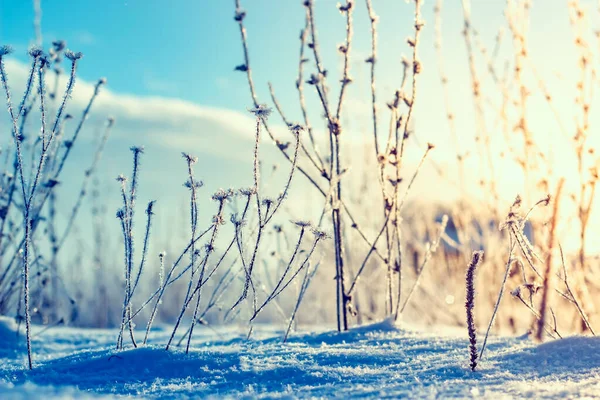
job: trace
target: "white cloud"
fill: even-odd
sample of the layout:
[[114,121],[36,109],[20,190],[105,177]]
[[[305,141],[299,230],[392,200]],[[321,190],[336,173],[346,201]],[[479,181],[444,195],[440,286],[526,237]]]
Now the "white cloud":
[[[229,158],[238,158],[247,152],[247,144],[253,140],[254,120],[250,114],[224,109],[203,106],[179,99],[155,96],[149,97],[116,93],[104,86],[94,105],[89,126],[110,115],[116,119],[115,136],[125,137],[131,144],[140,143],[151,145],[165,146],[187,151],[195,150]],[[28,65],[12,60],[6,60],[6,67],[14,99],[19,98],[28,74]],[[84,109],[93,93],[95,84],[78,79],[71,99],[69,103],[68,111],[76,116],[79,111]],[[51,89],[54,85],[54,75],[49,72],[47,86]],[[59,80],[59,89],[66,85],[66,75]]]

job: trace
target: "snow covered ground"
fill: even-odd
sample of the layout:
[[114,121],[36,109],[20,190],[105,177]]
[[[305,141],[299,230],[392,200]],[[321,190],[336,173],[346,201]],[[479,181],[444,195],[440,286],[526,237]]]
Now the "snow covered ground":
[[147,347],[118,352],[113,349],[116,331],[63,328],[54,328],[34,338],[36,355],[34,371],[24,370],[25,354],[22,342],[16,340],[16,329],[13,321],[4,319],[0,323],[0,398],[86,398],[130,396],[145,398],[226,397],[245,398],[344,397],[397,398],[469,398],[473,397],[502,398],[524,397],[541,398],[600,397],[600,338],[573,337],[538,345],[526,338],[491,338],[483,362],[474,374],[468,368],[466,331],[445,329],[432,333],[398,328],[387,321],[357,328],[342,334],[325,331],[295,334],[284,345],[281,340],[282,332],[271,326],[257,326],[252,340],[245,340],[246,330],[239,328],[216,328],[216,332],[205,327],[198,327],[193,350],[187,356],[183,350],[164,351],[163,344],[170,333],[168,329],[154,331],[153,344]]

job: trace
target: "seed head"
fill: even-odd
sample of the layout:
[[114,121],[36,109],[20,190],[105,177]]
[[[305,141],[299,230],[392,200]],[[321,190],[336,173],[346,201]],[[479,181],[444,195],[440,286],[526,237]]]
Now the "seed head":
[[243,196],[248,196],[248,197],[253,195],[256,194],[256,188],[254,187],[249,187],[247,188],[242,188],[238,190],[238,193]]
[[255,107],[248,110],[249,112],[254,114],[257,118],[261,118],[266,119],[271,115],[272,109],[270,108],[265,104],[259,104],[259,105]]
[[305,127],[303,125],[296,123],[291,123],[289,126],[290,131],[295,135],[298,135],[305,130]]
[[4,46],[0,46],[0,57],[4,56],[5,55],[11,54],[13,52],[13,48],[11,46],[7,45],[2,45]]
[[303,220],[292,220],[291,222],[297,226],[303,229],[310,228],[312,225],[313,224],[309,221]]
[[37,58],[43,55],[43,50],[38,46],[31,46],[28,51],[28,53],[31,57],[36,58]]
[[80,52],[74,52],[70,50],[66,50],[64,54],[65,54],[65,57],[69,59],[73,62],[74,62],[82,58],[83,56],[84,55]]
[[234,20],[238,22],[242,22],[246,15],[246,13],[243,9],[239,8],[235,10]]
[[185,160],[190,164],[194,164],[198,161],[198,157],[193,156],[188,153],[182,152],[182,155]]
[[331,236],[325,231],[315,228],[311,230],[317,240],[329,239]]
[[147,206],[146,213],[148,215],[154,215],[153,210],[154,205],[156,202],[156,200],[153,200],[149,202]]
[[191,190],[192,188],[197,189],[201,188],[203,186],[203,182],[199,180],[193,181],[193,183],[188,180],[184,183],[184,187],[185,187]]
[[212,195],[212,200],[220,202],[224,202],[231,199],[234,195],[235,194],[233,189],[220,189]]
[[262,200],[262,204],[266,207],[271,207],[275,202],[275,200],[271,198],[267,197]]

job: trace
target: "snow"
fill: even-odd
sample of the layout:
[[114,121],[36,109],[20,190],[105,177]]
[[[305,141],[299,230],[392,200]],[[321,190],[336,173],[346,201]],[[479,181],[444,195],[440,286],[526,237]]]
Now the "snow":
[[255,325],[252,339],[246,341],[247,327],[199,327],[189,355],[179,348],[165,352],[163,345],[170,334],[168,327],[154,329],[149,346],[119,351],[113,349],[117,331],[67,328],[54,328],[34,337],[35,365],[33,372],[25,369],[25,352],[21,341],[15,341],[17,325],[4,317],[0,322],[0,338],[2,342],[0,374],[0,399],[51,398],[94,398],[128,396],[147,398],[227,397],[268,398],[345,397],[468,398],[477,397],[496,398],[529,397],[535,398],[594,397],[600,392],[600,339],[588,337],[571,337],[538,345],[526,337],[492,337],[476,373],[468,369],[466,330],[441,328],[435,332],[395,326],[392,322],[386,321],[356,328],[342,334],[321,329],[292,335],[284,344],[282,330],[271,325]]

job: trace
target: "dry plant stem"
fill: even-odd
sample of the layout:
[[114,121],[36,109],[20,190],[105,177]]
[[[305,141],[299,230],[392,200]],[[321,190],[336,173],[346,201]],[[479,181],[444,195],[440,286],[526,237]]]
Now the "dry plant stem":
[[[343,47],[344,62],[342,82],[334,124],[330,121],[329,131],[335,136],[335,156],[331,158],[335,161],[335,166],[336,186],[332,217],[334,228],[334,234],[338,288],[337,290],[338,314],[341,310],[342,324],[344,330],[348,330],[348,319],[347,314],[350,297],[346,292],[344,277],[344,265],[341,220],[340,209],[338,204],[342,197],[341,178],[341,164],[340,160],[341,156],[339,134],[340,136],[340,129],[338,125],[341,115],[345,91],[347,86],[351,81],[349,73],[350,69],[350,53],[352,41],[353,21],[352,16],[354,7],[352,1],[347,1],[345,6],[346,22],[346,42]],[[311,26],[311,30],[313,38],[313,44],[317,43],[313,22],[314,22],[312,4],[310,8]],[[313,45],[316,61],[318,58],[318,49]],[[324,74],[322,70],[318,67],[323,79],[323,87],[325,91]],[[338,316],[338,331],[340,327]],[[328,114],[328,108],[326,107],[326,113]],[[342,6],[338,6],[342,10]]]
[[272,208],[270,214],[266,211],[265,216],[262,226],[264,227],[268,224],[280,208],[287,196],[297,167],[299,151],[301,140],[300,138],[301,130],[296,130],[298,131],[292,132],[295,141],[294,145],[293,156],[291,162],[290,171],[288,175],[287,180],[284,186],[283,190],[275,204]]
[[257,115],[256,120],[255,142],[254,153],[254,174],[253,172],[255,194],[258,222],[257,221],[258,226],[254,248],[252,255],[246,270],[246,281],[241,295],[231,308],[228,314],[237,307],[246,299],[250,286],[253,285],[252,280],[252,274],[254,265],[258,252],[264,228],[263,221],[263,217],[261,209],[261,204],[259,191],[260,187],[259,151],[260,145],[260,135],[261,117]]
[[564,183],[564,177],[558,183],[554,200],[550,230],[548,241],[548,248],[547,253],[542,296],[539,312],[540,317],[538,321],[538,328],[536,334],[536,339],[541,342],[543,339],[544,326],[546,322],[547,310],[551,301],[551,297],[554,278],[553,252],[556,246],[556,233],[560,200]]
[[[273,87],[271,83],[268,84],[269,87],[271,98],[275,107],[283,121],[286,126],[291,127],[292,123],[286,118],[284,114],[280,104],[275,95]],[[311,163],[317,170],[321,170],[323,166],[319,166],[315,160],[311,155],[308,150],[305,146],[303,142],[301,142],[301,147],[304,153],[307,157]],[[277,143],[278,147],[285,146],[285,145],[281,143]]]
[[404,195],[398,206],[399,210],[402,210],[403,206],[404,205],[410,191],[423,165],[426,158],[429,153],[434,147],[433,145],[429,144],[419,163],[414,173],[411,178],[407,187]]
[[383,224],[377,235],[375,240],[373,244],[370,248],[355,276],[349,287],[348,291],[348,295],[351,295],[360,277],[363,272],[372,253],[375,251],[377,242],[383,234],[388,224],[390,218],[392,214],[391,213],[387,213]]
[[561,260],[564,274],[563,281],[570,297],[570,301],[574,304],[578,311],[587,328],[589,329],[593,336],[595,336],[595,332],[593,329],[585,312],[577,300],[569,284],[567,270],[563,252],[562,246],[559,245],[560,252],[561,256]]
[[[341,182],[339,178],[341,173],[340,150],[340,139],[339,141],[340,130],[338,118],[333,119],[327,98],[327,87],[325,82],[327,74],[320,59],[319,46],[314,18],[313,0],[305,2],[308,13],[310,24],[313,52],[318,73],[318,78],[315,86],[323,107],[328,122],[330,145],[330,154],[332,162],[330,168],[330,172],[329,176],[333,177],[334,169],[337,180],[337,186],[332,199],[332,218],[334,234],[334,240],[336,271],[336,281],[337,285],[336,294],[337,327],[339,331],[348,329],[347,306],[350,300],[345,291],[343,249],[341,227],[340,202],[342,198],[341,191]],[[352,23],[350,18],[348,24]],[[350,37],[346,36],[349,42]]]
[[279,280],[271,292],[264,301],[253,314],[249,321],[252,322],[265,307],[273,300],[273,296],[278,290],[281,286],[287,275],[291,269],[302,244],[302,242],[305,233],[306,227],[302,227],[295,247],[291,257],[284,271]]
[[[198,183],[194,177],[193,164],[198,160],[189,154],[182,154],[187,163],[188,180],[186,184],[190,190],[190,225],[191,229],[190,248],[190,266],[191,270],[186,292],[182,306],[174,327],[166,346],[165,350],[169,350],[171,344],[175,336],[189,303],[193,299],[192,289],[194,282],[194,278],[196,271],[196,261],[197,253],[195,245],[195,239],[198,219],[197,208],[197,187]],[[213,223],[212,235],[214,236],[217,229],[217,225]]]
[[[371,54],[367,61],[370,65],[370,84],[371,94],[372,116],[373,136],[375,155],[375,159],[378,159],[380,155],[378,132],[376,86],[376,80],[375,67],[377,59],[377,31],[376,27],[377,21],[377,17],[374,11],[371,0],[366,0],[366,4],[370,21],[371,39]],[[392,290],[392,275],[391,252],[389,227],[386,222],[384,229],[385,233],[387,254],[385,258],[387,270],[386,281],[386,294],[387,313],[391,314],[393,309]],[[387,222],[389,219],[388,215],[392,211],[387,207],[389,206],[385,188],[384,175],[385,163],[379,163],[379,180],[381,188],[383,217]],[[389,151],[386,149],[386,156]],[[388,139],[388,148],[390,142]]]
[[483,357],[483,354],[486,346],[487,340],[493,324],[504,292],[507,279],[513,262],[514,252],[516,245],[516,241],[509,234],[509,253],[508,260],[506,264],[505,272],[498,297],[494,307],[494,309],[488,325],[482,346],[479,356],[480,361]]
[[371,55],[368,61],[371,65],[370,72],[370,79],[371,99],[372,109],[373,131],[373,137],[376,158],[380,153],[379,148],[377,126],[377,112],[376,89],[376,79],[375,68],[377,53],[377,31],[376,29],[377,17],[373,9],[371,0],[366,0],[366,4],[370,21],[371,39]]
[[327,178],[324,163],[314,139],[312,128],[307,111],[304,93],[304,65],[307,60],[304,55],[306,40],[309,30],[309,22],[308,11],[306,11],[306,21],[305,26],[300,35],[300,50],[298,70],[298,77],[296,82],[296,86],[299,97],[299,102],[303,117],[304,123],[306,127],[312,147],[316,157],[319,162],[319,169],[322,175]]
[[197,299],[189,332],[186,348],[186,354],[189,353],[190,344],[196,322],[199,318],[198,314],[201,298],[201,289],[203,286],[203,281],[207,264],[211,254],[214,254],[214,246],[219,230],[219,221],[222,217],[225,200],[222,200],[219,205],[216,222],[209,242],[207,246],[207,253],[202,263],[197,286],[194,292],[190,298],[191,301],[195,293],[197,293]]
[[273,295],[273,299],[280,295],[294,280],[300,272],[304,269],[311,258],[318,244],[322,239],[322,237],[316,237],[311,247],[303,261],[300,265],[296,270],[288,279]]
[[417,94],[417,77],[421,71],[421,66],[418,55],[418,48],[420,41],[420,35],[423,24],[421,17],[421,10],[422,0],[415,0],[415,22],[414,20],[415,33],[412,60],[412,67],[413,72],[412,76],[411,93],[409,104],[410,104],[404,124],[404,135],[409,136],[409,126],[413,113],[414,106]]
[[[162,298],[167,287],[182,277],[185,272],[191,268],[191,264],[183,271],[176,277],[172,279],[171,278],[175,270],[183,258],[191,248],[191,242],[187,246],[170,268],[167,274],[164,279],[163,285],[162,285],[141,305],[139,309],[132,314],[131,318],[133,318],[139,314],[155,297],[157,298],[152,311],[151,316],[156,314],[158,307],[162,300]],[[210,225],[212,226],[206,230],[195,239],[195,243],[202,238],[206,234],[214,229],[214,225]],[[153,319],[151,317],[151,322]]]
[[84,198],[87,191],[87,187],[95,171],[97,165],[100,159],[114,123],[115,120],[109,119],[100,143],[97,149],[91,165],[85,172],[85,174],[77,200],[72,210],[68,221],[60,240],[58,240],[56,254],[62,248],[68,237],[82,204]]
[[94,88],[94,92],[88,103],[85,108],[81,118],[70,140],[71,145],[66,147],[65,153],[64,153],[54,176],[55,180],[57,178],[62,170],[75,142],[79,135],[83,127],[89,116],[92,107],[100,91],[100,87],[104,84],[104,80],[99,80],[96,84]]
[[354,7],[352,1],[347,1],[345,15],[346,13],[346,41],[344,45],[339,48],[343,55],[343,76],[341,80],[340,95],[339,93],[336,115],[336,120],[340,119],[347,86],[353,81],[350,77],[350,53],[352,41],[353,29],[353,13]]
[[442,237],[443,233],[445,232],[448,221],[448,216],[444,215],[438,229],[438,234],[435,239],[430,245],[427,251],[423,261],[419,269],[419,271],[415,281],[411,287],[404,302],[402,306],[399,310],[400,311],[396,310],[396,320],[398,314],[402,314],[411,299],[415,289],[419,286],[421,278],[425,268],[433,254],[436,252]]
[[310,265],[305,268],[305,273],[294,309],[291,315],[283,340],[284,344],[288,338],[297,313],[306,292],[310,284],[310,282],[316,273],[320,263],[316,265],[311,272],[310,269]]
[[[132,290],[132,294],[135,293],[145,266],[148,253],[148,248],[150,241],[150,236],[151,228],[152,224],[153,208],[155,201],[150,201],[147,206],[146,211],[147,218],[144,238],[143,245],[142,255],[140,263],[133,286]],[[131,297],[130,302],[131,304]]]
[[[554,339],[555,339],[554,335],[555,333],[558,338],[562,339],[562,337],[558,331],[557,330],[556,325],[556,321],[554,321],[556,326],[552,327],[548,322],[545,323],[543,328],[546,333]],[[519,295],[517,298],[520,302],[526,306],[534,316],[539,323],[540,320],[540,316],[536,310],[529,304]],[[552,311],[553,315],[555,314]]]
[[[160,253],[159,256],[160,265],[159,280],[159,289],[162,289],[165,283],[164,278],[164,261],[165,253]],[[147,345],[148,336],[154,320],[156,313],[157,308],[154,307],[150,316],[148,320],[146,328],[146,332],[143,341],[143,345]]]

